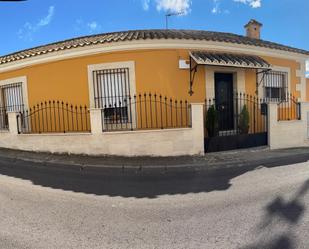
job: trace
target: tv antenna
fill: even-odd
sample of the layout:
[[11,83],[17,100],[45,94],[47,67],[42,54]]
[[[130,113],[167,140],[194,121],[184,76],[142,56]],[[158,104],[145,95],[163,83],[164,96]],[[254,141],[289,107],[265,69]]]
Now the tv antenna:
[[184,11],[179,11],[181,12],[176,12],[168,13],[165,15],[166,19],[166,29],[168,29],[168,23],[169,25],[168,21],[170,17],[175,16],[179,16],[184,14]]

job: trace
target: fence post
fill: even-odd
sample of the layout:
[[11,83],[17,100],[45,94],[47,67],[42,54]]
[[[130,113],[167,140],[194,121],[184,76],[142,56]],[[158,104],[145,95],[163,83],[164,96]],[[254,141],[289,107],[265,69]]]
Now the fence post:
[[191,116],[192,128],[194,133],[192,139],[194,140],[194,144],[195,148],[194,149],[198,154],[203,155],[205,151],[204,146],[204,103],[191,103]]
[[273,136],[273,132],[275,128],[276,130],[276,126],[278,122],[278,104],[276,103],[268,103],[268,115],[267,119],[268,133],[268,144],[271,149],[273,145],[273,140],[277,139]]
[[305,136],[304,134],[305,139],[309,139],[309,102],[301,102],[300,105],[301,120],[305,123],[306,128],[305,131]]
[[307,116],[308,118],[309,110],[309,102],[300,102],[300,120],[302,120],[306,122],[308,121]]
[[96,108],[88,110],[90,111],[90,115],[91,133],[94,134],[98,134],[102,133],[102,118],[101,109]]
[[13,135],[17,135],[18,133],[17,115],[18,113],[14,111],[15,112],[8,112],[8,116],[9,132]]

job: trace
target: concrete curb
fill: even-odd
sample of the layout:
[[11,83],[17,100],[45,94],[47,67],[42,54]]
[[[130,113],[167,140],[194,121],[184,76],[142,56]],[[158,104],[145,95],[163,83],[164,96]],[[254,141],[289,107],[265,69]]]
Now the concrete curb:
[[[73,156],[43,153],[38,153],[0,149],[0,160],[16,160],[33,163],[42,167],[44,166],[50,168],[68,170],[91,172],[111,172],[119,173],[134,172],[137,174],[141,173],[143,174],[153,172],[169,173],[176,172],[219,171],[227,171],[249,167],[257,167],[269,164],[278,164],[283,165],[287,162],[291,163],[309,161],[309,148],[296,148],[288,150],[281,150],[271,151],[262,147],[261,149],[236,151],[228,152],[216,153],[203,157],[188,157],[166,158],[125,158]],[[250,155],[246,157],[246,153],[254,153]],[[107,162],[103,161],[107,158]]]

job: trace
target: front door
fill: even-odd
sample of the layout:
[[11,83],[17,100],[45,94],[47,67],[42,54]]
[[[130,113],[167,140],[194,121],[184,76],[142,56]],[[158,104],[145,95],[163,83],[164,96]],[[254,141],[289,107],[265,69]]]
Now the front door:
[[233,130],[234,128],[234,118],[233,95],[233,74],[225,73],[216,73],[215,76],[215,92],[216,108],[218,112],[218,116],[219,128],[220,131],[224,131]]

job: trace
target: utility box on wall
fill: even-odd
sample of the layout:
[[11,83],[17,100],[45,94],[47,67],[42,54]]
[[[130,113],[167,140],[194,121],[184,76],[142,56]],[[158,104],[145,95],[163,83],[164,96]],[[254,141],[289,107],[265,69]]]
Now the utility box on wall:
[[261,106],[261,114],[265,116],[268,114],[268,108],[267,103],[262,103]]
[[190,69],[190,62],[187,60],[180,59],[179,62],[179,69]]

